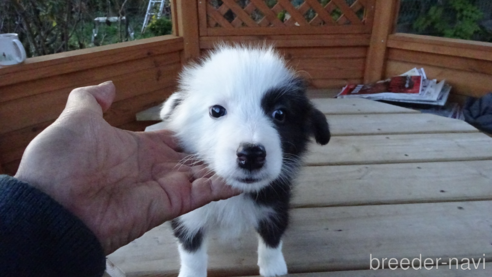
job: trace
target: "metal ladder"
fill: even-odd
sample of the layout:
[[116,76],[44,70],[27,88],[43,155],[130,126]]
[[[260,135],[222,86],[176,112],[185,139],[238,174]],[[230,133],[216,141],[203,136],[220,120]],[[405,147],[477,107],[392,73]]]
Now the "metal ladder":
[[[166,0],[149,0],[149,2],[144,21],[143,23],[141,32],[143,33],[148,25],[153,15],[157,15],[157,18],[160,18],[162,16],[164,7]],[[160,4],[158,12],[156,13],[154,8],[156,4]]]

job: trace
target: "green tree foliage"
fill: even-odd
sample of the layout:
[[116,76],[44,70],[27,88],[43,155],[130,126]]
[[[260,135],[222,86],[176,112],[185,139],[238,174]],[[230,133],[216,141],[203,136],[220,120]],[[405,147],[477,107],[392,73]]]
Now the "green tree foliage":
[[54,53],[65,51],[81,47],[70,39],[76,35],[77,28],[83,17],[83,11],[85,7],[80,3],[74,3],[77,1],[61,1],[51,0],[47,1],[21,0],[8,0],[2,2],[0,9],[1,17],[3,18],[2,31],[15,32],[19,33],[21,39],[26,47],[27,52],[32,56]]
[[151,21],[147,28],[150,32],[151,32],[156,36],[166,35],[172,33],[172,21],[164,17],[162,17],[158,19],[154,17]]
[[[0,33],[18,33],[20,39],[23,43],[29,56],[38,56],[101,45],[114,43],[152,36],[152,33],[140,34],[140,30],[147,7],[148,1],[134,0],[45,0],[41,1],[35,0],[0,0]],[[98,24],[93,20],[97,17],[113,17],[126,19],[113,22],[107,21]]]
[[426,14],[419,17],[412,26],[421,33],[452,38],[467,39],[472,39],[474,35],[480,32],[481,30],[479,22],[483,17],[483,13],[474,4],[472,0],[451,0],[443,2],[445,3],[432,6]]

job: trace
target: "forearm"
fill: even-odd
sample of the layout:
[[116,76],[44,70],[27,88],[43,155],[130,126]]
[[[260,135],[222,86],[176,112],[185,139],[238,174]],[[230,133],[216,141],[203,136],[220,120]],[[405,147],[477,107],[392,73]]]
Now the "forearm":
[[102,276],[105,266],[105,257],[102,247],[93,233],[76,217],[47,195],[29,185],[9,176],[0,175],[0,262],[0,272],[5,276]]

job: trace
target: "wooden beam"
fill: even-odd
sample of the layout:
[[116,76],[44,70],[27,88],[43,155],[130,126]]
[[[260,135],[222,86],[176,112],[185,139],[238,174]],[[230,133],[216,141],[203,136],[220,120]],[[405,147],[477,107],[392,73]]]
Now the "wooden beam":
[[200,37],[203,37],[209,35],[207,34],[208,28],[208,16],[207,11],[208,1],[198,1],[198,9],[199,25]]
[[373,26],[370,45],[366,62],[364,77],[364,82],[369,83],[377,81],[383,77],[386,54],[387,41],[389,34],[393,32],[395,15],[397,8],[399,5],[399,1],[377,0],[375,8],[375,18]]
[[176,0],[172,0],[170,1],[171,11],[172,29],[172,35],[177,36],[179,36],[179,32],[178,27],[179,23],[177,9],[177,5]]
[[[115,62],[105,58],[106,63],[98,63],[102,66],[96,66],[90,69],[75,71],[65,74],[55,75],[30,81],[20,82],[13,85],[0,87],[0,107],[5,102],[32,96],[45,94],[46,97],[48,93],[58,90],[64,89],[69,91],[76,87],[98,84],[101,80],[111,80],[116,77],[122,75],[130,75],[145,70],[158,69],[166,69],[165,66],[181,63],[180,50],[174,52],[161,55],[153,55],[149,57],[145,55],[145,49],[141,51],[130,52],[129,54],[138,58],[132,60]],[[68,67],[68,63],[65,64],[55,65],[45,72],[56,73],[57,69],[61,71]],[[95,58],[86,57],[95,63],[100,62]],[[118,88],[118,97],[121,97],[120,88]],[[106,55],[112,56],[110,51]],[[157,79],[158,71],[154,75]],[[166,47],[165,44],[160,47]],[[34,74],[37,72],[28,72]],[[89,67],[89,63],[85,62]],[[140,91],[145,88],[141,88]]]
[[400,49],[443,55],[482,60],[492,61],[492,45],[488,42],[481,42],[437,37],[409,34],[393,34],[388,37],[388,48]]
[[191,60],[198,58],[200,54],[199,37],[198,10],[197,1],[193,1],[177,0],[177,6],[176,8],[178,17],[177,21],[178,25],[178,32],[179,36],[183,37],[184,42],[183,64]]
[[359,25],[339,25],[335,26],[331,25],[313,27],[313,26],[302,25],[300,26],[284,28],[278,27],[270,27],[266,28],[262,27],[228,28],[209,28],[207,32],[208,36],[255,36],[278,35],[312,35],[335,34],[343,35],[344,34],[361,34],[359,35],[369,34],[371,30],[369,26]]
[[[170,35],[157,37],[90,48],[77,50],[31,58],[29,58],[22,64],[10,67],[5,67],[0,70],[0,86],[5,86],[18,83],[23,83],[34,80],[55,76],[60,76],[64,74],[85,70],[92,70],[96,68],[123,62],[157,56],[158,55],[180,51],[183,49],[183,39]],[[11,96],[1,95],[2,99],[6,98]]]
[[[57,118],[65,106],[67,97],[71,89],[63,88],[44,93],[38,94],[28,97],[20,98],[12,101],[0,103],[0,118],[9,118],[13,120],[0,120],[0,135],[12,131],[22,129],[35,124],[48,121]],[[119,101],[157,90],[175,83],[177,74],[181,68],[181,64],[177,63],[148,69],[123,75],[115,76],[112,79],[118,91],[115,101]],[[92,82],[96,84],[109,79],[106,78]]]
[[257,43],[255,42],[263,43],[266,41],[272,41],[277,48],[296,48],[309,47],[312,49],[323,47],[340,47],[363,46],[369,46],[370,40],[370,34],[344,34],[322,35],[313,36],[304,34],[298,35],[289,34],[288,36],[275,34],[277,35],[269,35],[229,36],[216,36],[200,37],[200,47],[203,49],[213,49],[216,44],[220,42],[244,42],[251,43],[249,42]]
[[422,67],[426,68],[427,65],[446,68],[447,69],[451,69],[462,70],[462,71],[492,75],[492,62],[485,60],[467,58],[429,53],[389,48],[386,68],[388,69],[389,65],[392,61],[405,62],[407,63],[418,64]]

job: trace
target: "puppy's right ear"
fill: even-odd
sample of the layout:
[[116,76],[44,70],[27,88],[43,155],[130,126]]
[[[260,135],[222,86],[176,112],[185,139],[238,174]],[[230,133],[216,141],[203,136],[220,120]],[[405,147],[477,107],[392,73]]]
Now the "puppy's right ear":
[[183,99],[183,93],[181,92],[174,92],[163,104],[160,113],[160,118],[165,122],[168,118],[169,119],[176,107],[180,105]]
[[331,134],[329,129],[329,125],[327,121],[326,116],[320,111],[315,108],[312,109],[311,118],[311,124],[313,135],[315,139],[318,144],[324,145],[328,143],[331,137]]

